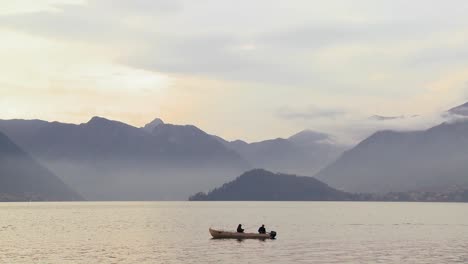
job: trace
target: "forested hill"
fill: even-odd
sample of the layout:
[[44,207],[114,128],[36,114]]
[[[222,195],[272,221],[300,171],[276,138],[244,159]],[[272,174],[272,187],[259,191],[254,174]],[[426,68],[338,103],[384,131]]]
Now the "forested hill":
[[227,183],[220,187],[215,189],[207,194],[203,193],[196,194],[188,199],[194,201],[286,201],[335,201],[352,200],[352,195],[335,189],[330,187],[324,183],[311,177],[298,176],[278,173],[278,174],[261,169],[256,169],[244,173],[233,181]]

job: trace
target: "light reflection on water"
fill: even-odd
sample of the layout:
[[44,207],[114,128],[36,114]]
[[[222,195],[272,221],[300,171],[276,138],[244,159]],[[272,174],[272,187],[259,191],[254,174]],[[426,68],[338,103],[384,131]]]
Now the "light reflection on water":
[[[81,203],[0,203],[0,263],[468,263],[468,204],[428,203],[367,203],[337,202],[85,202]],[[215,240],[210,237],[207,228],[235,229],[240,222],[247,231],[256,231],[259,225],[265,224],[268,230],[278,231],[277,240]]]

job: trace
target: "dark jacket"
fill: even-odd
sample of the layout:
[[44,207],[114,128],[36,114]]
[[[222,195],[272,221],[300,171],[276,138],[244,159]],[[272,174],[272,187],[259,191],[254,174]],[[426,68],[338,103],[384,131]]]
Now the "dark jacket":
[[259,233],[261,234],[265,234],[266,232],[266,230],[264,226],[261,226],[258,230]]
[[241,225],[238,225],[237,230],[238,233],[243,233],[244,231],[244,229],[242,229]]

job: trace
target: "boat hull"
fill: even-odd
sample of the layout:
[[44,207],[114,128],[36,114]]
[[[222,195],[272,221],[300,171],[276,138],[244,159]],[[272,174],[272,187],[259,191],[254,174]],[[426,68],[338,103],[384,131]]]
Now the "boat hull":
[[268,233],[264,234],[254,233],[245,233],[231,232],[219,230],[215,230],[210,228],[209,231],[211,235],[214,239],[274,239],[276,235],[276,232]]

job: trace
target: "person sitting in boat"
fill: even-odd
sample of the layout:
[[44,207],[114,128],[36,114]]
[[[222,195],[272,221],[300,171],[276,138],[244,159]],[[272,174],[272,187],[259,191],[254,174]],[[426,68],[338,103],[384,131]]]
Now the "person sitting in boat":
[[258,233],[261,234],[266,234],[266,230],[263,224],[262,225],[258,230]]
[[244,229],[243,229],[241,224],[239,224],[237,228],[237,232],[240,233],[244,233]]

